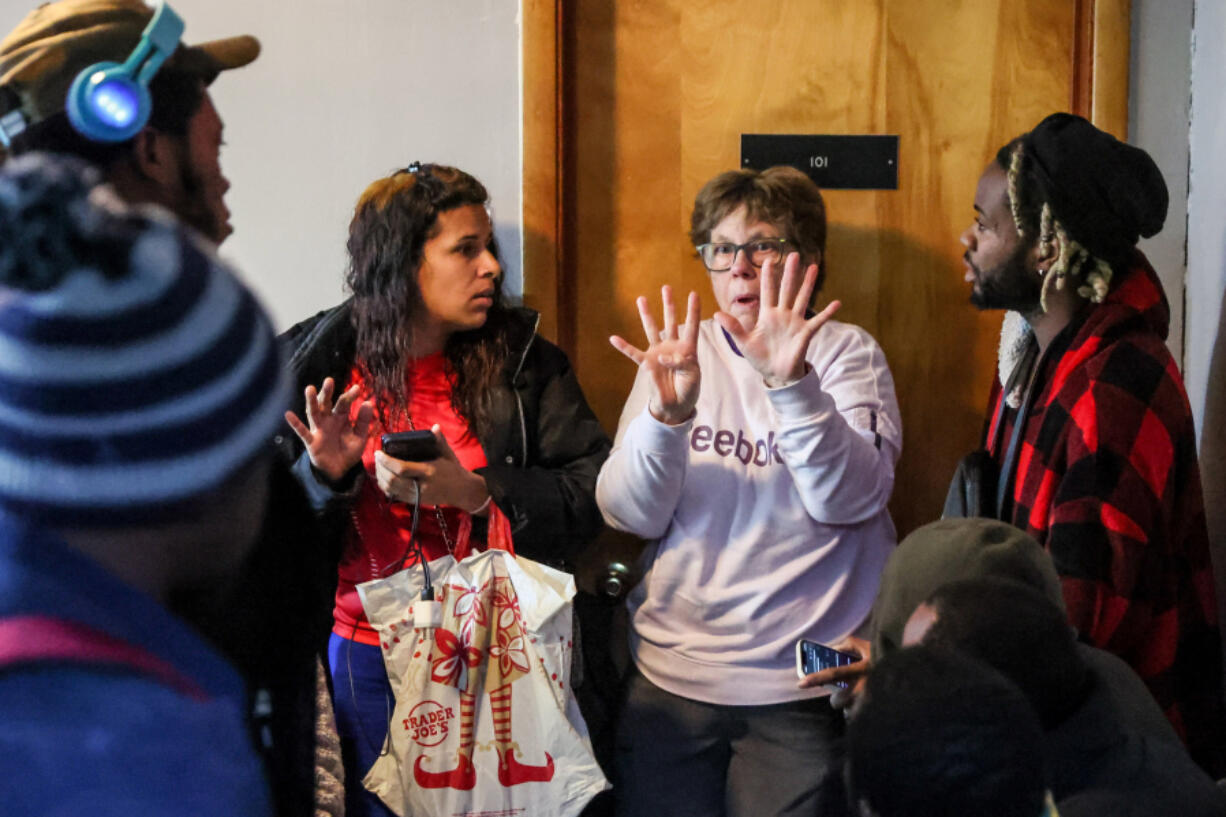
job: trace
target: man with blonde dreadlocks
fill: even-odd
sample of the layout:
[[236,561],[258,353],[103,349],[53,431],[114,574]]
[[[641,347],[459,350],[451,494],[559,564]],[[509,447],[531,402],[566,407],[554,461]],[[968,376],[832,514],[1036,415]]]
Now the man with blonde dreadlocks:
[[985,444],[1000,468],[996,509],[999,517],[1032,535],[1051,553],[1061,578],[1069,618],[1082,640],[1120,655],[1143,678],[1199,763],[1217,778],[1226,774],[1220,642],[1193,423],[1181,375],[1165,344],[1170,310],[1157,276],[1135,243],[1160,231],[1169,197],[1161,173],[1146,152],[1120,142],[1076,115],[1055,114],[1000,149],[977,183],[974,223],[961,235],[972,303],[979,308],[1008,310],[1002,328],[998,381],[993,382]]

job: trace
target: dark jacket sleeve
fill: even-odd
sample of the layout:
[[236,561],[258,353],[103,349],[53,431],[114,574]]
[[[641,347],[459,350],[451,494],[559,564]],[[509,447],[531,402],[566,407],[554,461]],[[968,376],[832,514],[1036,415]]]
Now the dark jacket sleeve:
[[357,497],[361,483],[366,474],[360,464],[356,465],[338,482],[334,483],[325,478],[313,467],[309,455],[304,448],[292,466],[291,471],[300,484],[311,507],[317,515],[328,516],[348,510]]
[[477,471],[484,477],[494,502],[509,517],[517,553],[541,561],[568,561],[602,529],[603,521],[595,500],[595,480],[612,444],[588,404],[564,352],[539,337],[534,340],[521,371],[513,385],[524,427],[509,437],[526,440],[523,450],[487,451],[490,465]]
[[[286,407],[303,418],[305,409],[303,395],[306,385],[320,386],[326,377],[334,377],[340,390],[346,386],[352,362],[353,339],[347,303],[324,311],[295,325],[278,337],[283,356],[287,360],[295,385],[292,404]],[[290,472],[299,483],[314,514],[322,536],[334,544],[338,556],[342,534],[348,518],[348,510],[356,496],[364,475],[361,465],[357,465],[338,483],[331,483],[314,470],[302,442],[286,422],[273,440]]]

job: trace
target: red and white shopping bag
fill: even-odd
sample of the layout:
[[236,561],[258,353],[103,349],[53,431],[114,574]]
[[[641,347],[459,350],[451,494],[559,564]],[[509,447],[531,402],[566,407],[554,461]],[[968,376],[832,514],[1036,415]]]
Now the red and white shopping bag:
[[401,817],[573,817],[608,784],[594,758],[586,728],[569,686],[572,646],[573,576],[501,550],[490,550],[455,561],[450,555],[429,563],[437,600],[442,606],[442,623],[429,638],[414,628],[414,607],[421,595],[424,574],[418,565],[357,587],[368,618],[380,636],[385,663],[396,699],[389,735],[390,746],[362,782]]

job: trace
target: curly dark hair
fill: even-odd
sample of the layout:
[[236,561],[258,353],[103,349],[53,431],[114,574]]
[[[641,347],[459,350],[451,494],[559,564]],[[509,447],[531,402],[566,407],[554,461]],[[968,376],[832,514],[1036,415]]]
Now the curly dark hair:
[[[440,165],[416,164],[369,184],[356,205],[347,243],[350,260],[346,283],[353,295],[352,319],[357,334],[356,355],[358,365],[373,394],[379,418],[386,427],[389,418],[408,411],[409,397],[405,373],[413,355],[415,321],[423,305],[417,277],[426,242],[438,232],[438,215],[465,205],[487,205],[489,193],[476,178],[458,169]],[[488,395],[501,376],[510,350],[508,335],[510,313],[502,292],[502,275],[495,280],[494,302],[483,326],[450,335],[443,352],[456,378],[451,399],[454,410],[480,431],[488,431]],[[491,240],[490,250],[497,258],[497,249]]]

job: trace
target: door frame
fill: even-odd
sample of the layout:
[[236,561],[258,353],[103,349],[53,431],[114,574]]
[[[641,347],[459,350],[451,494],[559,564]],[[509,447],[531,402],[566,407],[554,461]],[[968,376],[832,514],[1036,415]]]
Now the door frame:
[[562,46],[563,0],[521,0],[522,208],[524,302],[541,313],[539,331],[573,355],[574,323],[570,287],[574,282],[563,274],[563,167],[563,51]]

